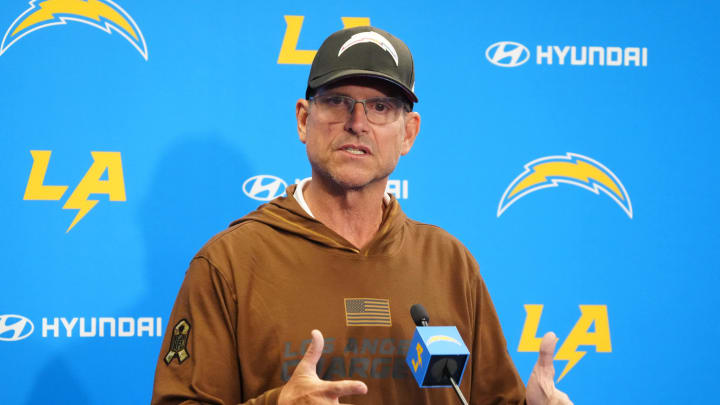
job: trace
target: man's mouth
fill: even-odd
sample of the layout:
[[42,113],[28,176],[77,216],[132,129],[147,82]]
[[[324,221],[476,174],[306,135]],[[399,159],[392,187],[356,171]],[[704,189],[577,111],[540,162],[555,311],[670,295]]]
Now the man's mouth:
[[346,145],[341,148],[342,150],[354,155],[364,155],[369,154],[369,150],[363,147]]

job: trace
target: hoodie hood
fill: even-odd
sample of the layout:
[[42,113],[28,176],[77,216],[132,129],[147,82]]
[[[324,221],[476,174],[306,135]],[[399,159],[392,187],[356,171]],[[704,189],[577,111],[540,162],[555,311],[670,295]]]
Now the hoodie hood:
[[408,219],[402,211],[395,197],[391,196],[390,202],[385,206],[381,223],[378,231],[370,242],[364,248],[358,248],[317,220],[306,213],[293,196],[297,185],[293,184],[286,188],[286,196],[277,198],[261,206],[256,210],[230,224],[230,228],[249,221],[262,223],[275,229],[280,232],[291,233],[318,244],[350,253],[364,256],[391,255],[399,250],[403,242],[407,226]]

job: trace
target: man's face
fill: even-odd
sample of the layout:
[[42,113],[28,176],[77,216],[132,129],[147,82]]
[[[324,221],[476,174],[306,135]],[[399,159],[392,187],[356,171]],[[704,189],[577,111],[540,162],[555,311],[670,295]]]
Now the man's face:
[[[419,113],[402,111],[394,121],[381,125],[369,122],[362,104],[358,102],[344,122],[332,121],[319,112],[319,106],[302,99],[297,101],[296,110],[300,140],[305,144],[314,177],[319,176],[342,189],[359,189],[379,182],[383,185],[396,166],[400,156],[408,153],[419,130],[420,120]],[[355,78],[343,80],[331,86],[319,90],[317,96],[332,94],[347,96],[359,100],[380,97],[388,97],[398,95],[392,86],[379,79],[363,78]]]

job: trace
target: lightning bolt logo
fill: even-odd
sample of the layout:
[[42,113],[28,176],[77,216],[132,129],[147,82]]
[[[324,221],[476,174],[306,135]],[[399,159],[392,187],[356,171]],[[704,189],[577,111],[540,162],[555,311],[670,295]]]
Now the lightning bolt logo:
[[588,157],[573,153],[568,153],[564,156],[550,156],[537,159],[525,165],[525,171],[513,180],[504,193],[498,205],[497,217],[501,216],[510,206],[523,197],[538,190],[551,187],[557,187],[560,182],[580,187],[599,195],[600,190],[610,197],[622,208],[629,218],[634,217],[630,198],[625,188],[616,175],[600,163]]
[[0,48],[0,56],[20,39],[29,34],[40,29],[56,25],[65,25],[69,21],[74,21],[90,25],[110,34],[114,31],[121,35],[134,46],[146,61],[148,60],[148,51],[146,42],[140,29],[130,15],[118,5],[110,0],[47,0],[37,3],[37,0],[31,0],[29,3],[30,7],[16,19],[4,35]]
[[64,205],[63,209],[79,210],[78,211],[72,222],[66,231],[66,233],[70,231],[79,221],[93,209],[98,202],[98,200],[92,200],[88,199],[88,196],[79,195],[78,193],[73,193],[68,199]]
[[555,360],[567,360],[568,362],[558,378],[558,382],[563,379],[570,370],[585,356],[587,352],[579,349],[580,346],[595,346],[596,352],[611,352],[612,350],[608,317],[607,312],[607,307],[603,305],[580,305],[581,316],[571,331],[566,340],[555,355]]
[[[96,206],[98,200],[89,199],[92,194],[107,194],[110,201],[126,201],[124,178],[122,170],[121,156],[119,152],[98,152],[94,151],[90,153],[93,156],[94,162],[78,185],[65,203],[63,209],[79,210],[66,232],[68,232],[86,215]],[[100,179],[107,170],[107,180]]]
[[456,339],[452,337],[443,335],[434,335],[428,339],[427,344],[429,346],[435,343],[442,341],[453,343],[459,346],[462,346],[460,342]]
[[555,357],[555,360],[568,360],[563,370],[557,380],[559,383],[571,369],[586,355],[586,351],[577,350],[577,348],[573,349],[574,350],[558,351]]

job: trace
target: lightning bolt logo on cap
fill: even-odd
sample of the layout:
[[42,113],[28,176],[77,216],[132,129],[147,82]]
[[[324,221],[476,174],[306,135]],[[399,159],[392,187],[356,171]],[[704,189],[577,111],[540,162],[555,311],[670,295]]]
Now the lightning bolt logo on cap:
[[399,61],[397,53],[392,44],[384,37],[378,33],[373,31],[368,31],[366,32],[362,32],[352,35],[340,48],[338,55],[339,58],[346,50],[355,45],[362,43],[371,43],[375,44],[389,53],[393,58],[396,66],[399,66]]
[[631,219],[633,214],[630,198],[625,188],[616,175],[600,163],[588,157],[573,153],[568,153],[564,156],[550,156],[537,159],[525,165],[525,171],[513,180],[504,193],[499,203],[497,214],[497,218],[517,201],[530,193],[549,187],[557,187],[559,182],[580,187],[598,194],[602,191],[615,201]]
[[145,60],[148,60],[148,49],[142,33],[132,17],[123,9],[111,0],[46,0],[39,3],[35,0],[30,0],[30,8],[17,18],[6,32],[0,45],[0,55],[23,37],[40,29],[56,25],[65,25],[69,21],[75,21],[90,25],[110,34],[114,31],[120,34],[135,47]]

